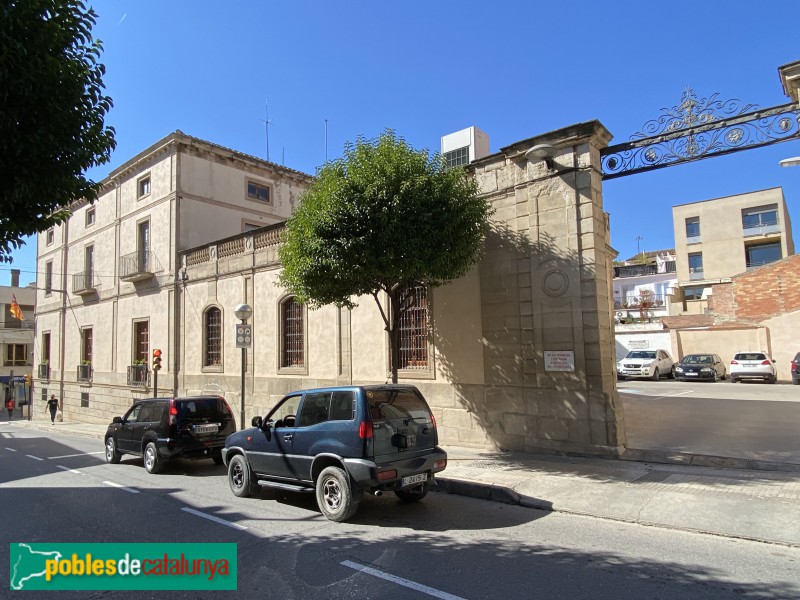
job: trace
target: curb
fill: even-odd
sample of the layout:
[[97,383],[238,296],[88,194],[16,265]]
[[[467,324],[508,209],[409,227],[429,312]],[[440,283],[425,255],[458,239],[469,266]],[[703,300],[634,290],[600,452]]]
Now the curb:
[[690,466],[713,467],[720,468],[782,472],[800,472],[800,464],[794,463],[787,463],[755,459],[696,454],[672,451],[635,449],[627,448],[619,458],[621,460],[635,462],[671,464]]

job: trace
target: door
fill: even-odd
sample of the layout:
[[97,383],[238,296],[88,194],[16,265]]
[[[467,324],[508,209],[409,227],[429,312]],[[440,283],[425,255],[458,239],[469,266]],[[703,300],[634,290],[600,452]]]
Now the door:
[[[142,408],[142,404],[136,404],[125,415],[117,437],[117,444],[120,450],[126,452],[133,451],[133,432],[138,423],[138,419]],[[141,452],[140,447],[134,451]]]
[[150,255],[150,226],[149,221],[145,221],[138,224],[137,252],[138,272],[142,273],[150,271],[149,267]]
[[295,479],[294,468],[291,463],[296,420],[303,395],[298,394],[285,397],[264,419],[265,425],[260,429],[255,429],[247,451],[248,460],[254,472],[267,476],[285,479]]

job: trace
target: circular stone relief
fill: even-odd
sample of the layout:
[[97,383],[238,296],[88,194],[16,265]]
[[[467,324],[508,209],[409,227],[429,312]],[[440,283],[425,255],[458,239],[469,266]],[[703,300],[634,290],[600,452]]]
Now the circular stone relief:
[[568,289],[569,284],[569,280],[566,274],[559,269],[555,268],[546,272],[542,279],[542,290],[548,295],[553,297],[560,296]]

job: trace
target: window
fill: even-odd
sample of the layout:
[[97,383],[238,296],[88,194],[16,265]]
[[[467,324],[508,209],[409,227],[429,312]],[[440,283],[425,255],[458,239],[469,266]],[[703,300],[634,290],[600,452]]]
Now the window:
[[204,319],[204,328],[205,346],[203,366],[221,366],[222,362],[222,325],[221,310],[216,307],[211,307],[205,312]]
[[336,391],[332,393],[330,416],[330,420],[353,420],[355,416],[355,393],[351,391]]
[[52,245],[54,242],[54,228],[49,228],[46,233],[46,245]]
[[252,181],[247,181],[247,198],[261,202],[270,203],[270,190],[269,186]]
[[81,392],[81,408],[88,408],[89,406],[89,393],[87,392]]
[[51,338],[51,334],[48,332],[42,334],[41,354],[40,361],[43,363],[49,363],[50,359]]
[[281,368],[301,368],[305,366],[305,354],[304,309],[303,305],[296,301],[295,297],[290,297],[281,304]]
[[6,354],[4,364],[4,366],[10,367],[17,366],[24,366],[28,364],[27,356],[28,354],[28,347],[24,344],[6,344]]
[[759,228],[773,226],[777,226],[778,222],[777,209],[776,205],[765,206],[747,209],[743,209],[742,214],[742,223],[744,229]]
[[444,153],[445,162],[447,168],[450,168],[463,165],[467,165],[469,162],[469,146],[464,147]]
[[95,224],[96,215],[95,211],[95,207],[91,207],[87,208],[86,215],[86,219],[85,224],[87,228]]
[[138,180],[137,185],[138,194],[138,198],[142,198],[149,195],[151,192],[151,179],[149,175],[146,175]]
[[137,229],[137,254],[138,272],[143,273],[149,272],[150,252],[150,225],[149,221],[143,221],[138,224]]
[[781,243],[768,243],[770,244],[750,245],[745,247],[746,257],[746,267],[753,268],[777,261],[782,258]]
[[147,364],[149,356],[149,322],[148,320],[134,322],[133,333],[133,360],[135,365],[140,360],[139,364]]
[[690,253],[688,256],[689,267],[690,273],[703,273],[703,266],[702,253]]
[[52,291],[53,261],[48,261],[45,266],[45,295],[47,296],[51,295]]
[[704,286],[698,286],[696,287],[687,287],[683,288],[684,296],[684,300],[699,300],[703,299],[705,288]]
[[700,221],[699,217],[692,217],[685,220],[686,231],[686,235],[687,239],[699,237],[700,235]]
[[429,368],[428,359],[428,310],[427,289],[422,285],[400,290],[399,297],[401,312],[399,327],[399,369],[425,369]]
[[81,343],[81,359],[84,364],[91,364],[92,360],[93,342],[93,333],[92,328],[85,328],[82,330]]
[[142,408],[142,404],[138,404],[133,407],[128,412],[124,417],[124,421],[129,422],[137,422],[140,412]]
[[261,225],[248,222],[244,222],[242,231],[247,232],[252,231],[256,229],[258,229],[263,226]]
[[328,420],[331,396],[331,392],[325,392],[321,393],[306,394],[302,403],[301,411],[298,416],[296,425],[300,427],[309,426],[324,422]]

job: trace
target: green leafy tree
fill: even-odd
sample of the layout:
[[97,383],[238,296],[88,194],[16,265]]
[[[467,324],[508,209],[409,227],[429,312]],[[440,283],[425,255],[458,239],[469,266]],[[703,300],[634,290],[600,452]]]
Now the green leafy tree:
[[[376,140],[359,139],[345,146],[344,156],[323,166],[311,188],[303,194],[299,207],[287,223],[285,237],[279,251],[283,267],[279,282],[312,309],[331,304],[354,307],[353,297],[371,295],[377,304],[390,338],[392,381],[396,383],[399,360],[399,323],[404,313],[413,303],[413,288],[420,285],[436,287],[464,275],[476,261],[486,232],[491,211],[487,203],[477,195],[477,184],[462,168],[446,169],[442,157],[414,149],[388,129]],[[388,310],[384,310],[383,295],[388,298]]]
[[67,207],[76,200],[83,198],[94,201],[100,186],[83,175],[88,168],[107,162],[115,145],[113,128],[104,125],[104,117],[113,105],[111,99],[103,94],[105,67],[98,62],[102,49],[101,42],[92,38],[91,29],[96,21],[96,14],[79,0],[0,0],[0,174],[0,262],[11,262],[10,252],[24,244],[23,237],[42,231],[69,218]]

